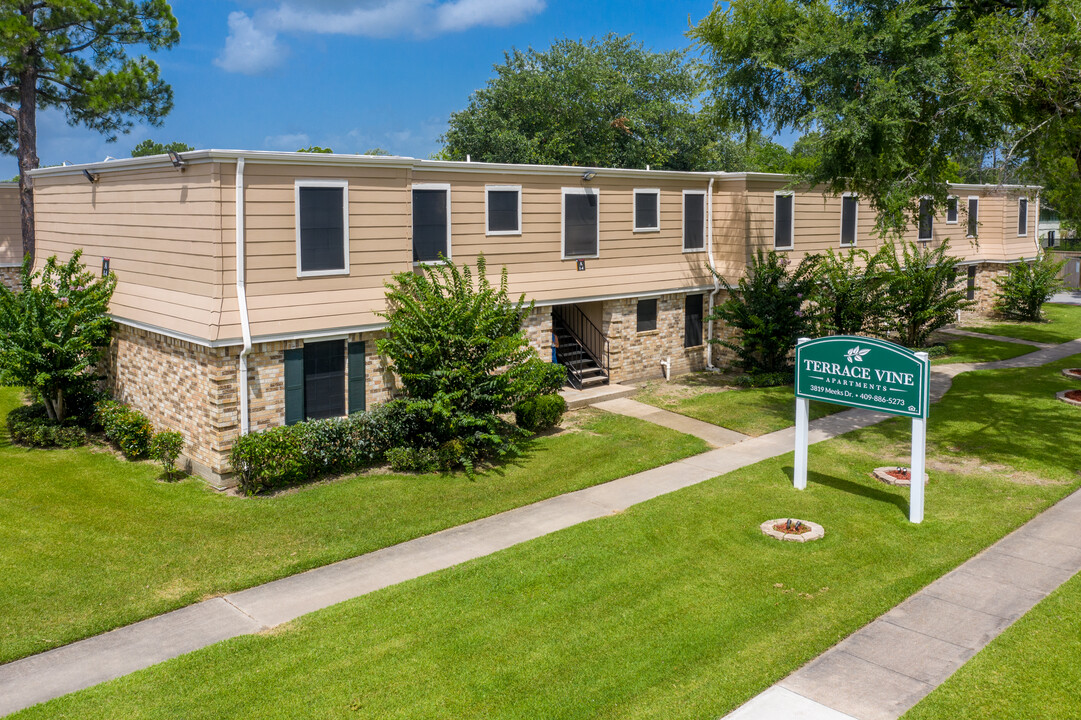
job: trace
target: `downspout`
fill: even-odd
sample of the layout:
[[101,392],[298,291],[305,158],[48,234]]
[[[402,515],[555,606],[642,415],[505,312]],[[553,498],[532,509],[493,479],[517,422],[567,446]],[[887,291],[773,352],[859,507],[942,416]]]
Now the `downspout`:
[[236,178],[236,196],[235,200],[236,212],[236,290],[243,342],[239,360],[239,383],[238,402],[240,414],[240,435],[246,435],[250,430],[248,393],[248,357],[252,350],[246,293],[245,250],[244,170],[245,159],[242,157],[237,159]]
[[[713,199],[712,190],[715,178],[710,177],[707,193],[707,259],[708,265],[712,271],[712,276],[714,288],[709,297],[707,318],[712,317],[716,294],[721,290],[713,255]],[[712,364],[713,332],[713,321],[707,319],[706,368],[713,371],[719,370]]]

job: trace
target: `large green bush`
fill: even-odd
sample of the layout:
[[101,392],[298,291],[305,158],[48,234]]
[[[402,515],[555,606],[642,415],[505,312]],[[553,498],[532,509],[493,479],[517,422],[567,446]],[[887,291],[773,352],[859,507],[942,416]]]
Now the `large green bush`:
[[1059,274],[1066,260],[1057,260],[1050,251],[1044,250],[1034,262],[1028,264],[1022,260],[1010,265],[1006,275],[1001,278],[995,278],[994,282],[998,288],[995,298],[995,310],[1004,317],[1016,320],[1035,322],[1041,320],[1042,305],[1063,286]]
[[29,255],[22,266],[19,291],[13,293],[0,283],[0,383],[25,387],[40,398],[50,420],[63,421],[69,416],[74,397],[92,397],[98,376],[96,369],[108,345],[111,325],[107,310],[116,282],[114,273],[102,278],[89,271],[81,261],[81,250],[76,250],[67,262],[60,263],[55,256],[48,258],[40,271],[34,273]]
[[541,360],[522,332],[522,324],[534,307],[521,296],[516,303],[509,298],[507,270],[503,268],[498,288],[489,282],[484,256],[477,261],[475,278],[469,266],[458,267],[449,261],[423,266],[422,272],[399,273],[388,286],[387,336],[377,342],[380,352],[389,359],[391,368],[401,379],[403,409],[413,417],[414,428],[398,444],[421,448],[461,448],[456,463],[470,471],[477,460],[515,453],[526,435],[499,417],[525,399],[556,392],[564,382],[564,368]]
[[57,447],[70,448],[84,445],[87,441],[87,432],[82,428],[69,422],[61,423],[50,419],[43,404],[16,407],[7,414],[6,422],[12,441],[18,444],[34,447]]
[[97,403],[97,416],[107,438],[114,443],[128,459],[137,459],[146,457],[149,452],[151,440],[154,433],[152,424],[142,413],[119,402],[107,400]]
[[974,304],[966,299],[966,292],[957,285],[959,259],[948,255],[949,242],[945,241],[935,249],[913,243],[904,244],[900,253],[892,242],[881,249],[888,274],[886,278],[885,289],[889,307],[888,326],[899,342],[909,348],[925,346],[931,333],[955,320],[958,312]]
[[734,341],[714,339],[713,341],[734,351],[737,357],[737,365],[750,374],[787,372],[791,370],[790,355],[799,337],[812,335],[815,327],[814,306],[809,302],[816,287],[818,256],[807,256],[792,270],[787,256],[773,251],[763,252],[760,248],[753,259],[751,266],[734,287],[720,274],[713,272],[730,296],[717,306],[707,321],[720,320],[739,331],[739,337]]
[[516,423],[519,427],[531,432],[535,432],[552,428],[559,423],[567,409],[566,401],[561,395],[553,394],[527,398],[514,407]]
[[819,310],[818,316],[821,324],[821,334],[854,335],[879,335],[883,333],[889,308],[883,289],[888,279],[883,267],[885,259],[881,251],[873,255],[862,249],[851,249],[846,253],[835,253],[831,247],[820,263],[814,297]]

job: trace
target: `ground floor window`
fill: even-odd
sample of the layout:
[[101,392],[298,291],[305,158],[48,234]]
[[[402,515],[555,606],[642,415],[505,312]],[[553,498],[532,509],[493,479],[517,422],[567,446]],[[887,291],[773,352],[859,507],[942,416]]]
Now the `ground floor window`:
[[702,345],[703,307],[704,296],[700,294],[686,296],[685,307],[685,337],[684,346],[688,348]]
[[655,331],[657,328],[657,298],[651,299],[640,299],[637,303],[637,333]]
[[365,410],[365,355],[364,342],[345,343],[344,339],[314,342],[305,342],[303,348],[285,350],[285,423],[291,424],[301,421],[345,416],[347,404],[350,413]]
[[969,300],[973,300],[975,296],[976,266],[970,265],[967,270],[967,287],[966,298]]

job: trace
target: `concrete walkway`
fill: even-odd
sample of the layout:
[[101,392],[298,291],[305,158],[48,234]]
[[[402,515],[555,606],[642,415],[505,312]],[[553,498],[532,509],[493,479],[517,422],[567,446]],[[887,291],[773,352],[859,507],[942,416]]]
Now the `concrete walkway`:
[[627,398],[621,398],[594,403],[594,407],[610,412],[639,419],[701,438],[714,447],[725,447],[746,440],[748,436],[719,426],[665,410]]
[[[232,637],[259,632],[311,612],[408,580],[465,562],[577,524],[618,512],[637,504],[793,450],[794,427],[733,444],[628,477],[556,497],[384,549],[191,606],[21,660],[0,666],[0,716],[123,675]],[[1039,365],[1081,352],[1080,340],[1013,359],[982,365],[958,365],[933,367],[932,396],[941,398],[955,374],[978,367],[1022,367]],[[810,422],[809,441],[813,444],[889,419],[889,415],[854,408]],[[844,717],[838,714],[806,717]]]
[[1041,348],[1051,348],[1057,345],[1053,343],[1046,343],[1023,339],[965,330],[954,328],[942,328],[937,332],[946,334],[984,339],[1018,344],[1029,345]]

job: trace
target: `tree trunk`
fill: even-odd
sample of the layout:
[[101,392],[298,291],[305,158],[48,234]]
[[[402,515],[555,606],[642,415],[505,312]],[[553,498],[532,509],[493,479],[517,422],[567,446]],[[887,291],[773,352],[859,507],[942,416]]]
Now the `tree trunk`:
[[28,254],[33,258],[35,251],[35,224],[32,180],[27,172],[40,166],[36,150],[36,97],[37,67],[29,66],[20,73],[20,104],[17,121],[18,144],[17,155],[20,174],[19,187],[23,252],[24,257]]

